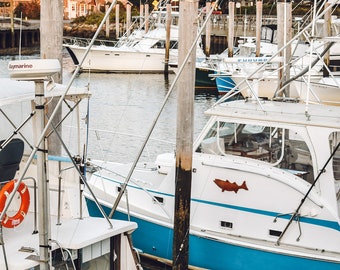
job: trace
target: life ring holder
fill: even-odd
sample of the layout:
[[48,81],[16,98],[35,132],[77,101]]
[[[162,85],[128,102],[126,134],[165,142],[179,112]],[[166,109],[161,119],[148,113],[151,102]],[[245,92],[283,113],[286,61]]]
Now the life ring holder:
[[[26,215],[28,211],[30,202],[30,196],[29,191],[26,185],[22,182],[21,182],[17,190],[21,198],[21,204],[18,210],[15,215],[11,216],[9,216],[6,214],[3,216],[2,225],[3,226],[7,228],[13,228],[21,223]],[[5,206],[7,198],[14,189],[15,183],[16,185],[17,180],[12,180],[10,181],[4,185],[0,191],[0,213],[2,212]]]

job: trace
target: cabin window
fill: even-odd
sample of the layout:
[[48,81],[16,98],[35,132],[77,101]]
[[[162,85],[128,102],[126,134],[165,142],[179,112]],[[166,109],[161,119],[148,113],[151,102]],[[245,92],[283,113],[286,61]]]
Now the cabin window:
[[[161,40],[159,41],[152,46],[152,48],[159,48],[164,49],[166,44],[164,40]],[[169,46],[170,49],[177,49],[177,41],[170,41]]]
[[161,49],[165,48],[165,41],[159,40],[161,41],[159,41],[152,46],[152,48],[163,48]]
[[[340,146],[335,153],[332,160],[332,164],[334,177],[335,180],[340,180]],[[330,135],[330,140],[329,138],[330,144],[330,150],[332,154],[337,145],[340,141],[340,132],[335,132]]]
[[290,170],[295,174],[310,182],[314,179],[313,174],[312,161],[310,152],[306,144],[303,140],[301,136],[294,131],[273,126],[255,125],[217,121],[208,132],[196,152],[220,155],[232,155],[255,159],[267,162],[279,168]]
[[170,43],[170,49],[178,49],[178,42],[176,41],[171,40]]

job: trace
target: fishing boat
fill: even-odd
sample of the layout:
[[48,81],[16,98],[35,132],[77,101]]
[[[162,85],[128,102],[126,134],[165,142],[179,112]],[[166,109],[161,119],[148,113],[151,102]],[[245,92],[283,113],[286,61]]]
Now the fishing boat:
[[[254,91],[248,99],[232,101],[232,92],[215,103],[206,113],[210,118],[193,145],[191,174],[192,180],[190,203],[190,229],[186,232],[189,236],[189,262],[191,266],[207,269],[286,269],[302,267],[308,269],[338,269],[340,265],[340,165],[340,116],[340,107],[321,104],[311,104],[308,98],[304,99],[261,99]],[[177,176],[176,159],[179,153],[169,152],[159,154],[154,162],[130,163],[115,163],[107,161],[91,160],[92,169],[88,184],[105,211],[120,219],[132,220],[138,223],[139,227],[133,234],[135,246],[145,254],[167,260],[176,259],[173,255],[173,238],[177,232],[174,231]],[[84,192],[91,216],[101,216],[93,200],[93,195],[85,190]]]
[[[53,99],[67,103],[69,111],[63,117],[63,124],[82,101],[88,99],[91,95],[87,87],[72,87],[54,83],[51,76],[60,71],[60,62],[55,59],[33,59],[10,61],[8,66],[11,79],[1,78],[0,83],[7,86],[0,93],[0,107],[2,122],[1,136],[0,165],[0,269],[137,269],[141,269],[131,242],[131,234],[137,227],[137,223],[107,218],[90,217],[81,191],[85,185],[84,166],[80,153],[75,150],[72,155],[68,147],[70,143],[64,141],[51,120],[54,116],[46,117],[45,105]],[[47,139],[53,130],[57,135],[66,154],[54,156],[49,153]]]
[[168,18],[165,1],[160,1],[157,6],[149,15],[142,24],[136,27],[136,21],[125,34],[112,44],[104,43],[97,45],[77,41],[77,39],[71,39],[63,45],[67,50],[76,66],[80,65],[80,62],[88,49],[90,50],[81,64],[80,70],[90,70],[94,72],[140,73],[163,73],[165,69],[165,64],[166,47],[168,46],[168,55],[167,64],[172,63],[177,63],[178,49],[178,13],[175,6],[170,7],[170,17]]
[[[165,61],[166,31],[165,24],[157,23],[154,28],[145,33],[145,31],[140,29],[136,30],[128,37],[122,37],[114,46],[106,45],[93,45],[89,53],[81,66],[81,70],[90,70],[93,72],[106,72],[133,73],[137,72],[148,73],[159,73],[164,72]],[[87,46],[82,46],[77,43],[72,44],[65,44],[63,45],[69,53],[75,65],[79,65],[80,60],[87,49]],[[177,50],[178,28],[176,25],[172,25],[170,33],[170,51],[169,62],[177,62]]]
[[[280,90],[282,95],[283,89],[278,89],[279,81],[283,79],[280,73],[289,68],[290,72],[289,78],[295,78],[289,81],[289,94],[290,98],[298,98],[305,99],[306,93],[311,91],[306,89],[307,85],[312,89],[312,98],[309,100],[315,102],[328,102],[332,101],[337,105],[340,100],[337,95],[339,86],[337,77],[339,76],[339,57],[340,45],[338,41],[339,26],[339,19],[334,15],[330,22],[330,36],[326,35],[324,29],[325,20],[319,18],[313,21],[299,32],[296,36],[285,45],[284,48],[290,47],[292,54],[291,59],[282,59],[279,55],[283,48],[278,51],[276,43],[261,42],[260,57],[255,57],[255,43],[247,41],[245,44],[241,44],[241,47],[245,47],[244,53],[240,53],[232,58],[222,56],[216,59],[210,60],[210,66],[216,71],[210,76],[215,78],[217,87],[220,93],[225,93],[231,90],[236,84],[244,97],[249,97],[249,91],[243,91],[251,84],[261,91],[256,95],[266,98],[273,98]],[[301,36],[307,36],[312,34],[313,38],[309,38],[305,41],[301,40]],[[324,79],[324,71],[327,70],[329,79]],[[323,58],[327,52],[328,62],[327,65]],[[326,85],[321,87],[323,90],[319,91],[321,83]],[[261,31],[264,33],[269,31]]]
[[[242,41],[235,50],[233,57],[228,57],[227,50],[219,55],[214,56],[208,60],[208,67],[214,72],[209,76],[215,79],[217,88],[220,94],[225,94],[233,88],[261,65],[277,54],[278,48],[276,41],[272,42],[268,42],[265,38],[260,40],[260,55],[256,58],[256,48],[255,39],[250,37],[241,37],[239,41]],[[273,72],[278,70],[278,59],[266,63],[266,65],[262,70],[267,74],[262,74],[267,80],[263,80],[267,85],[269,76],[272,76],[273,84],[277,85],[277,79],[278,75]],[[310,46],[306,43],[300,42],[295,42],[292,46],[294,49],[293,59],[301,58],[306,55],[306,52]],[[304,66],[306,61],[301,60],[300,63],[295,65],[296,69],[300,67],[304,62]],[[267,26],[263,26],[261,32],[262,33],[268,33]],[[276,32],[272,32],[272,36],[276,36]]]
[[[285,64],[281,58],[255,58],[240,58],[237,63],[235,59],[228,59],[229,62],[238,67],[228,74],[220,73],[219,78],[222,79],[227,76],[233,80],[245,99],[253,94],[249,91],[249,86],[256,92],[258,96],[265,98],[274,98],[279,92],[281,95],[285,88],[289,85],[289,98],[307,99],[311,102],[324,102],[335,105],[340,103],[339,92],[339,66],[332,64],[329,66],[326,65],[317,50],[324,47],[324,42],[314,45],[316,49],[311,52],[308,49],[306,55],[301,58],[296,59]],[[279,72],[283,70],[286,66],[290,66],[290,79],[279,84]],[[337,61],[340,44],[336,43],[330,48],[331,58],[333,63]],[[329,70],[327,77],[324,77],[324,70]],[[311,94],[308,98],[307,93]],[[281,61],[281,67],[278,66]]]
[[[257,100],[248,100],[221,102],[206,112],[211,117],[194,144],[192,180],[190,243],[190,264],[209,269],[224,269],[228,266],[232,269],[262,269],[264,265],[268,269],[284,269],[301,266],[311,269],[338,269],[340,262],[340,231],[339,170],[340,150],[338,150],[340,129],[340,108],[336,106]],[[138,223],[139,229],[133,233],[134,244],[145,253],[163,258],[171,259],[173,228],[173,217],[175,180],[175,153],[159,154],[155,162],[139,164],[134,171],[126,192],[118,206],[115,216],[120,219],[130,219]],[[92,161],[95,170],[88,183],[105,210],[109,212],[124,183],[132,164],[126,164]],[[90,214],[96,216],[100,216],[91,194],[85,191]]]

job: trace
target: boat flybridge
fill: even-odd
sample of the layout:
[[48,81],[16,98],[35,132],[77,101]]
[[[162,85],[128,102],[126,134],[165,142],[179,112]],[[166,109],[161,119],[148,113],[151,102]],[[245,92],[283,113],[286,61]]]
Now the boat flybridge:
[[[60,71],[60,63],[57,59],[12,60],[8,66],[11,79],[7,78],[0,79],[3,86],[0,92],[1,131],[0,174],[0,269],[136,269],[141,269],[130,244],[130,235],[137,227],[136,223],[112,219],[90,217],[82,194],[83,187],[86,183],[82,169],[83,165],[78,155],[72,156],[65,146],[66,156],[53,156],[48,152],[47,139],[52,130],[56,133],[61,145],[66,146],[55,126],[51,122],[53,112],[49,119],[45,114],[46,106],[53,98],[68,104],[70,111],[74,109],[82,99],[89,98],[90,93],[86,86],[78,88],[54,83],[51,76]],[[67,112],[63,118],[63,122],[71,112]]]

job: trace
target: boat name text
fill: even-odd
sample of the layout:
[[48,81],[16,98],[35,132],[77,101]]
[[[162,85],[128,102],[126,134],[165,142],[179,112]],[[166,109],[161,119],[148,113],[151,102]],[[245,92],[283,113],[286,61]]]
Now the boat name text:
[[14,64],[9,64],[8,68],[13,70],[14,69],[29,69],[33,68],[33,64],[27,64],[23,63],[25,64],[16,64],[12,65]]

